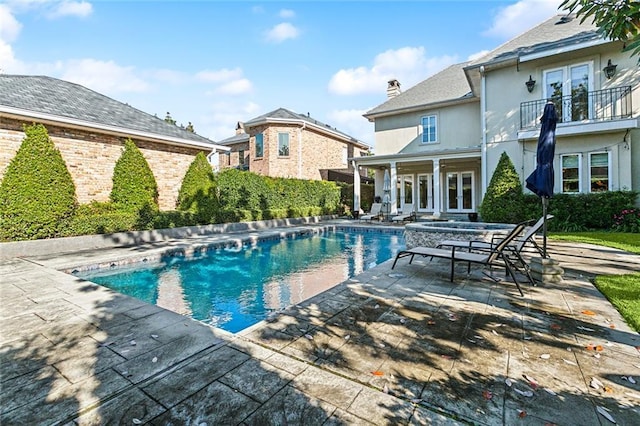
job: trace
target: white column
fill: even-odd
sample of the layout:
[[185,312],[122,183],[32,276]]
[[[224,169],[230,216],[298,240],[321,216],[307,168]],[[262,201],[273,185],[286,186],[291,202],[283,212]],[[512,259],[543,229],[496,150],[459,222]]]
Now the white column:
[[398,195],[397,186],[397,175],[396,162],[391,162],[390,166],[391,193],[390,195],[391,201],[391,209],[390,214],[397,214],[397,199]]
[[433,177],[434,185],[433,204],[434,210],[433,215],[436,217],[440,217],[441,213],[441,200],[443,199],[442,194],[440,176],[440,163],[439,159],[433,159]]
[[374,199],[376,195],[377,196],[378,196],[382,199],[384,195],[383,189],[384,185],[384,170],[377,169],[375,170],[374,183]]
[[360,175],[356,161],[352,161],[352,164],[354,173],[354,177],[353,181],[354,185],[353,189],[354,201],[353,199],[354,204],[353,206],[354,212],[359,212],[360,210],[361,185]]

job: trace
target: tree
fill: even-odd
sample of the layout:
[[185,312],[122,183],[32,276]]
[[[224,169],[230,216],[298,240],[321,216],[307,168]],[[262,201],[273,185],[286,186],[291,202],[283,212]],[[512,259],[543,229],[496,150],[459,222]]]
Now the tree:
[[480,206],[479,211],[483,221],[488,222],[511,223],[517,223],[523,221],[524,211],[524,197],[522,184],[513,164],[506,152],[503,152],[495,169],[483,200]]
[[169,111],[166,115],[164,121],[170,124],[176,125],[176,120],[174,120],[171,116]]
[[115,204],[122,210],[126,210],[140,212],[148,210],[158,210],[158,193],[156,180],[146,160],[138,148],[131,139],[126,139],[124,143],[124,150],[115,165],[113,175],[113,187],[110,195],[111,201]]
[[612,39],[621,41],[625,43],[624,51],[632,51],[631,55],[640,55],[640,2],[637,0],[564,0],[559,7],[572,13],[575,11],[577,17],[581,17],[581,23],[591,17],[592,21],[603,35]]
[[0,240],[17,240],[56,237],[62,229],[65,220],[73,216],[77,207],[74,182],[60,153],[55,147],[43,125],[24,126],[25,138],[8,167],[0,186]]
[[205,156],[201,151],[196,156],[190,166],[185,175],[179,192],[177,206],[178,210],[193,212],[196,216],[196,220],[201,224],[207,224],[213,221],[217,208],[217,202],[215,178],[212,169]]

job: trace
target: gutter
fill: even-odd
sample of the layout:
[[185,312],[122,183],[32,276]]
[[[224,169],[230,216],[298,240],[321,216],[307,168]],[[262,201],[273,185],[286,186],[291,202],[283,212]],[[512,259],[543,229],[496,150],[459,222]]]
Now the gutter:
[[41,113],[3,106],[0,106],[0,112],[5,112],[12,118],[20,119],[31,118],[40,120],[49,124],[56,125],[65,124],[72,128],[83,129],[95,129],[119,136],[128,137],[135,136],[143,139],[175,146],[188,147],[203,148],[211,150],[230,151],[230,148],[218,144],[194,141],[186,139],[168,136],[132,129],[115,126],[100,124],[49,114]]

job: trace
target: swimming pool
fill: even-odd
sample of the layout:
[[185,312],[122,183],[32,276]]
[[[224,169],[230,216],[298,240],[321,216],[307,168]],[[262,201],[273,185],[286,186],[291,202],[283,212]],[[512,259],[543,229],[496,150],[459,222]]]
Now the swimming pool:
[[266,318],[271,313],[305,300],[395,256],[405,245],[401,234],[373,232],[369,229],[367,233],[334,231],[300,237],[265,241],[250,247],[220,249],[190,258],[174,257],[150,264],[137,264],[133,267],[78,272],[74,275],[119,292],[182,314],[234,333],[244,329]]

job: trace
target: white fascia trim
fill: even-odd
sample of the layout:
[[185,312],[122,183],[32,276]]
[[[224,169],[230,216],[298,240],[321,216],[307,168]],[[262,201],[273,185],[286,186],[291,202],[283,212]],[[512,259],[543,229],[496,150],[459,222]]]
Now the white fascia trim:
[[348,161],[353,161],[359,166],[385,165],[392,161],[399,163],[430,161],[437,159],[441,160],[466,158],[471,156],[476,157],[481,154],[481,146],[464,148],[456,150],[448,150],[403,154],[380,155],[357,157],[349,158]]
[[525,62],[565,53],[583,49],[600,45],[609,43],[612,41],[608,39],[598,39],[573,45],[565,46],[543,51],[530,54],[526,54],[519,57],[519,62]]
[[[570,136],[595,133],[607,133],[640,127],[639,119],[636,118],[620,120],[588,123],[579,122],[575,123],[558,124],[556,130],[556,137],[561,136]],[[524,140],[536,139],[539,137],[540,129],[532,129],[534,130],[518,131],[518,140]]]
[[[359,141],[354,138],[352,139],[345,137],[345,135],[338,132],[329,127],[316,125],[316,124],[303,120],[299,119],[268,118],[252,123],[250,123],[249,128],[265,123],[297,124],[312,127],[321,131],[335,136],[346,142],[353,144],[362,146],[364,148],[370,149],[371,147],[363,142]],[[248,125],[245,123],[245,127]]]
[[178,138],[155,134],[153,133],[113,126],[98,124],[70,118],[24,110],[5,106],[0,106],[0,111],[18,117],[27,117],[46,121],[54,124],[59,123],[66,124],[83,128],[88,128],[100,130],[125,136],[135,136],[177,146],[184,146],[228,151],[230,148],[215,144],[210,144]]

